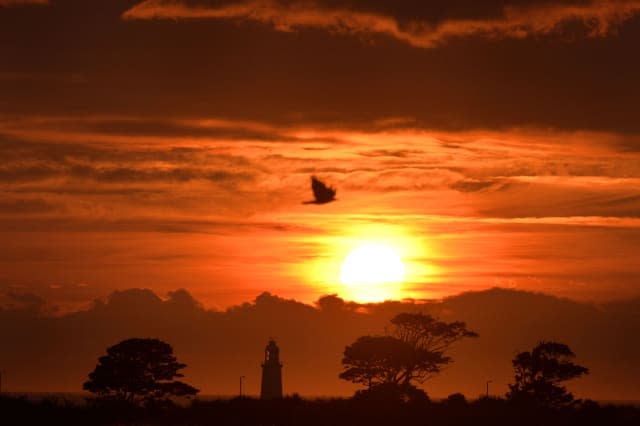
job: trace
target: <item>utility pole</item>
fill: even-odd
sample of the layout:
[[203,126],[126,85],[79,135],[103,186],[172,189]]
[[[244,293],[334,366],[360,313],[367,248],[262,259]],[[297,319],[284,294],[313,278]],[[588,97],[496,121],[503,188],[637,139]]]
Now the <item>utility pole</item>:
[[240,376],[239,381],[239,395],[241,399],[243,395],[243,379],[246,377],[244,376]]
[[489,384],[493,382],[492,380],[488,380],[486,383],[486,396],[488,399],[489,395]]

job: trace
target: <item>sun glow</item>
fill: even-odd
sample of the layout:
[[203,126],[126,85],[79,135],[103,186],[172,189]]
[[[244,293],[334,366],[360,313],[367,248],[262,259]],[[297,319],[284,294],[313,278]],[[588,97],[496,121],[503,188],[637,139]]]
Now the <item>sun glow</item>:
[[[435,242],[430,239],[428,233],[416,235],[410,225],[413,218],[395,218],[407,224],[389,223],[377,220],[377,216],[355,215],[336,215],[329,218],[325,215],[311,216],[307,213],[304,217],[308,223],[324,230],[321,234],[304,235],[297,239],[286,236],[286,241],[302,245],[304,251],[299,250],[288,255],[291,259],[301,255],[300,261],[290,262],[289,274],[307,285],[311,295],[310,302],[326,295],[335,295],[345,300],[360,303],[375,303],[390,300],[419,299],[431,298],[432,293],[431,286],[442,273],[430,260],[442,257],[435,249]],[[295,222],[294,218],[287,216],[286,223]],[[282,244],[281,247],[292,247],[294,244]]]
[[340,280],[347,289],[353,299],[361,301],[372,302],[390,299],[398,293],[398,286],[405,280],[405,266],[398,252],[389,246],[380,244],[365,244],[353,249],[346,257],[341,265]]

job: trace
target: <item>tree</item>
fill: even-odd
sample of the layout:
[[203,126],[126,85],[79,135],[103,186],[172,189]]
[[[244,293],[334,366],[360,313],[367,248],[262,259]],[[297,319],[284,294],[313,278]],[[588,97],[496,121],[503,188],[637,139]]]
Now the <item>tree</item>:
[[559,383],[588,374],[588,369],[572,362],[576,356],[566,344],[542,341],[530,352],[520,352],[512,361],[515,372],[515,383],[510,385],[510,390],[507,394],[507,398],[514,401],[531,401],[547,407],[560,407],[570,405],[575,402],[572,394]]
[[170,404],[170,397],[188,397],[199,393],[198,389],[182,382],[172,380],[184,376],[178,372],[187,366],[178,362],[170,345],[157,339],[149,339],[133,338],[121,342],[107,349],[107,355],[100,357],[94,371],[89,374],[89,380],[83,384],[83,389],[98,395],[98,399],[102,401],[114,401],[127,403],[133,405]]
[[343,361],[344,371],[339,375],[341,379],[365,385],[369,391],[381,386],[386,389],[393,387],[415,393],[415,383],[422,383],[430,377],[440,372],[442,366],[451,363],[452,359],[444,353],[454,343],[466,337],[478,337],[477,333],[467,329],[465,324],[461,322],[446,323],[424,314],[401,313],[391,320],[392,327],[387,336],[363,336],[345,348]]

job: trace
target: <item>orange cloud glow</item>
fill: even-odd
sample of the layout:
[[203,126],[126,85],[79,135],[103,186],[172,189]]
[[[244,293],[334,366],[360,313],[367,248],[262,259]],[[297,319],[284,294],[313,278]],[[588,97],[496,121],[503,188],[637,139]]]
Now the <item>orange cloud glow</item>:
[[[331,292],[348,297],[352,293],[340,281],[340,265],[349,251],[362,244],[384,244],[396,248],[406,265],[405,281],[393,290],[394,298],[431,298],[494,285],[504,285],[583,297],[601,297],[614,286],[617,295],[633,293],[632,277],[639,268],[625,252],[632,251],[633,238],[622,238],[620,232],[638,233],[640,204],[640,169],[635,138],[610,133],[542,131],[528,128],[503,131],[447,132],[371,125],[372,130],[305,125],[282,126],[260,122],[199,117],[159,121],[153,118],[105,116],[37,117],[0,119],[4,160],[0,170],[0,183],[6,194],[0,204],[0,228],[10,235],[0,257],[4,282],[41,282],[47,289],[53,283],[88,282],[105,292],[119,287],[115,274],[154,283],[155,288],[170,290],[181,282],[202,299],[224,305],[239,302],[265,289],[308,302]],[[309,176],[316,173],[338,188],[338,201],[325,206],[302,205],[310,197]],[[581,257],[589,262],[576,262],[575,247],[583,247]],[[24,233],[48,235],[32,241]],[[602,249],[620,256],[601,256]],[[601,279],[616,281],[605,286]]]
[[293,2],[284,4],[275,0],[254,0],[220,5],[196,6],[181,2],[161,0],[145,0],[123,13],[123,19],[241,19],[269,24],[278,31],[292,31],[304,28],[321,28],[333,33],[360,35],[384,35],[420,48],[433,48],[456,38],[477,36],[488,38],[521,38],[562,34],[564,25],[578,22],[584,30],[587,37],[603,37],[640,12],[640,1],[596,0],[583,5],[549,4],[520,7],[509,6],[504,8],[502,16],[497,18],[461,19],[448,18],[435,24],[424,21],[412,21],[403,26],[396,17],[384,14],[360,11],[352,8],[323,6],[321,2]]

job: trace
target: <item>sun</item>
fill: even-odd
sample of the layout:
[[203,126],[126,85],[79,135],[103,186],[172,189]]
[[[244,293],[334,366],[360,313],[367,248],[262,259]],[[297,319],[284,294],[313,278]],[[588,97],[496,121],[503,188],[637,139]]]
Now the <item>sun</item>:
[[340,277],[341,281],[348,291],[350,297],[357,301],[368,302],[375,302],[390,299],[399,293],[399,286],[405,279],[405,266],[400,256],[396,250],[389,246],[381,244],[365,244],[353,249],[346,257],[342,263]]

